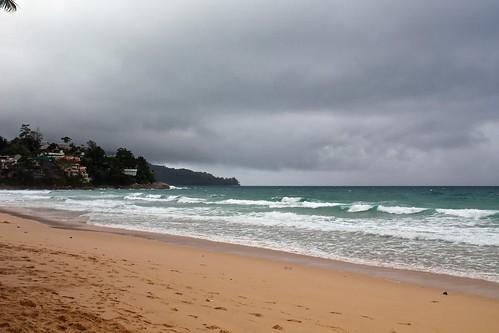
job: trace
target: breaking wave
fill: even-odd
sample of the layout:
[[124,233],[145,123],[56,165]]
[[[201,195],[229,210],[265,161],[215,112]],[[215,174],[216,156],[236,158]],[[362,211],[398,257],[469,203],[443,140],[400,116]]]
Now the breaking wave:
[[378,211],[386,213],[399,215],[410,214],[415,214],[423,212],[428,210],[427,208],[411,207],[391,206],[387,206],[379,205],[377,208]]
[[436,212],[442,214],[446,215],[466,218],[475,219],[479,219],[492,216],[498,214],[499,212],[498,210],[490,210],[470,209],[436,209]]
[[351,213],[362,212],[368,211],[375,207],[373,206],[375,205],[365,204],[354,204],[350,206],[347,211]]

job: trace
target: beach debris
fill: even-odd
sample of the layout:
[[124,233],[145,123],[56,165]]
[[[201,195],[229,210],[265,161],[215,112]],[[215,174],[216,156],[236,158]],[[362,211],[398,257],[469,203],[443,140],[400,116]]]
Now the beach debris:
[[441,294],[446,295],[448,295],[448,293],[449,292],[445,291]]
[[276,330],[283,330],[283,327],[277,324],[272,327],[272,328]]

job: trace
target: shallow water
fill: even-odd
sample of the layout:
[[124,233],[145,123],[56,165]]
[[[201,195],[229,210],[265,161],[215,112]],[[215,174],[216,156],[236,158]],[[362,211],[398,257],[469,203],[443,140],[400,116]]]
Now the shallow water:
[[[112,190],[108,189],[59,191],[0,191],[0,204],[32,210],[46,217],[61,218],[61,212],[71,212],[71,219],[76,215],[86,219],[91,224],[135,230],[151,231],[275,249],[320,257],[381,266],[410,269],[477,278],[499,282],[499,187],[493,187],[185,187],[166,190]],[[58,210],[57,216],[45,208]]]

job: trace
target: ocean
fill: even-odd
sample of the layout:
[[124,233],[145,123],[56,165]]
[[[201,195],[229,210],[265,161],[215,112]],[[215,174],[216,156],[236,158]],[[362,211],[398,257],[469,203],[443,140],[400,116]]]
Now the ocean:
[[0,206],[19,209],[48,218],[82,221],[94,225],[185,236],[279,250],[318,257],[371,265],[447,274],[499,282],[499,187],[242,187],[177,187],[167,190],[124,190],[106,189],[84,190],[0,190]]

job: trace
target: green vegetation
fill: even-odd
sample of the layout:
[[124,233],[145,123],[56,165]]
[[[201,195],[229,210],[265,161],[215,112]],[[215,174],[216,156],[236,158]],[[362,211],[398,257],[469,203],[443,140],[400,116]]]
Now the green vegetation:
[[177,169],[154,165],[150,165],[151,169],[153,170],[157,180],[172,185],[186,185],[190,186],[195,185],[205,186],[212,185],[226,186],[228,185],[235,186],[239,185],[239,181],[235,178],[230,178],[216,177],[211,174],[204,172],[197,172],[186,169]]
[[135,158],[132,152],[124,148],[119,148],[114,155],[109,155],[93,141],[88,141],[86,145],[75,145],[68,136],[61,138],[62,143],[53,143],[43,142],[43,135],[38,131],[32,130],[28,124],[23,124],[17,137],[10,141],[0,136],[0,184],[16,186],[63,187],[121,186],[130,186],[134,184],[152,184],[156,179],[146,160],[142,157]]

